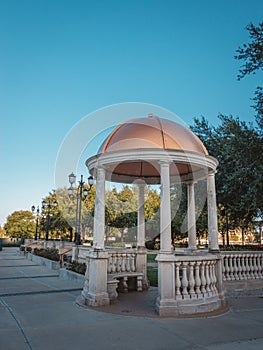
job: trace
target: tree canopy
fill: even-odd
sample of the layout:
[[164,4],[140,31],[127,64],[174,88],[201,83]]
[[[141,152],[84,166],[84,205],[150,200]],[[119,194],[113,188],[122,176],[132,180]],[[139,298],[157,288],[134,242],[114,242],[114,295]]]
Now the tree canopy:
[[236,226],[247,227],[263,209],[263,203],[262,199],[263,187],[262,181],[263,171],[262,140],[261,136],[253,125],[249,124],[231,116],[227,116],[219,115],[220,123],[218,126],[211,126],[205,118],[195,118],[192,129],[201,139],[207,147],[209,154],[217,158],[219,162],[218,172],[216,177],[217,195],[218,202],[220,207],[226,209],[229,216],[234,222]]
[[33,238],[35,233],[35,226],[34,215],[29,211],[20,210],[22,211],[16,211],[7,217],[7,221],[5,225],[4,224],[4,228],[8,237],[13,238]]
[[[239,80],[247,76],[247,75],[254,74],[258,71],[263,71],[263,21],[257,26],[251,23],[245,28],[249,33],[249,37],[250,41],[244,44],[237,49],[237,55],[234,57],[238,60],[243,61],[243,64],[240,69],[237,78]],[[263,129],[263,93],[262,86],[258,86],[255,91],[254,99],[251,99],[255,102],[253,106],[256,112],[256,120],[261,130]]]

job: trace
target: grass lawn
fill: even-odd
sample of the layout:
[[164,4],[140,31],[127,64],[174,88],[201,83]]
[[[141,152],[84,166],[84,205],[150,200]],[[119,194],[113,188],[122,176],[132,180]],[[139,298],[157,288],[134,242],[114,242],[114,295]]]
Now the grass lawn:
[[151,286],[153,286],[157,287],[158,285],[158,268],[156,267],[147,267],[147,276]]
[[150,263],[156,263],[155,259],[157,255],[158,254],[154,254],[150,253],[152,254],[147,254],[147,262]]
[[[148,266],[147,269],[147,276],[151,286],[158,286],[158,267],[156,266],[157,267]],[[148,254],[147,255],[147,263],[156,263],[155,259],[157,255],[158,254],[152,253]]]

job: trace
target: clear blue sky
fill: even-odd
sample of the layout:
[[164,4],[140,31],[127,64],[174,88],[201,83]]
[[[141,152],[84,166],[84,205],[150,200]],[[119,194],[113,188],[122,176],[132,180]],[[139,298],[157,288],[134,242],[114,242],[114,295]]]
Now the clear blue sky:
[[263,20],[263,2],[259,0],[116,0],[0,0],[0,105],[1,127],[0,145],[1,175],[0,224],[4,223],[6,216],[15,210],[30,209],[32,204],[39,205],[42,199],[54,186],[54,170],[59,149],[64,137],[79,120],[91,112],[108,105],[132,101],[149,103],[161,106],[177,114],[189,125],[194,117],[204,115],[212,124],[217,122],[218,113],[232,114],[248,121],[254,120],[250,100],[257,85],[261,84],[259,75],[246,78],[239,83],[236,78],[240,64],[233,58],[237,47],[248,40],[248,34],[244,29],[249,22],[256,24]]

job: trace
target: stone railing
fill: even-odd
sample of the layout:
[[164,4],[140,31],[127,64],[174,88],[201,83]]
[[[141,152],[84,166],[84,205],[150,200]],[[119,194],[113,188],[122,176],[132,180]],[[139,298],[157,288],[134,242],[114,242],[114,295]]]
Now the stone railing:
[[127,252],[127,248],[126,250],[107,250],[108,254],[108,258],[107,271],[108,274],[114,273],[127,272],[136,272],[136,251],[129,249]]
[[[78,246],[77,259],[78,262],[81,263],[86,263],[86,260],[91,249],[91,247],[85,246]],[[74,248],[73,249],[74,251]]]
[[218,266],[220,259],[216,256],[187,256],[185,257],[175,257],[176,261],[174,262],[175,266],[175,300],[203,299],[218,296],[220,288],[218,288]]
[[237,252],[221,252],[222,258],[222,264],[223,280],[226,281],[250,280],[255,279],[263,279],[263,252]]

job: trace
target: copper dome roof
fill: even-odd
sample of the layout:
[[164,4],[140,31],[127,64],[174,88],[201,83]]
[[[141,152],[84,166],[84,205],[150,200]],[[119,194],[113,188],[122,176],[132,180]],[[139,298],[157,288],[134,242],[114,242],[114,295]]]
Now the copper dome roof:
[[200,153],[204,155],[209,155],[205,147],[198,137],[188,128],[178,123],[165,119],[154,116],[150,114],[145,118],[139,118],[126,121],[115,128],[105,140],[99,149],[98,153],[112,152],[133,149],[151,149],[155,148],[160,149],[169,149],[185,151],[190,151]]

